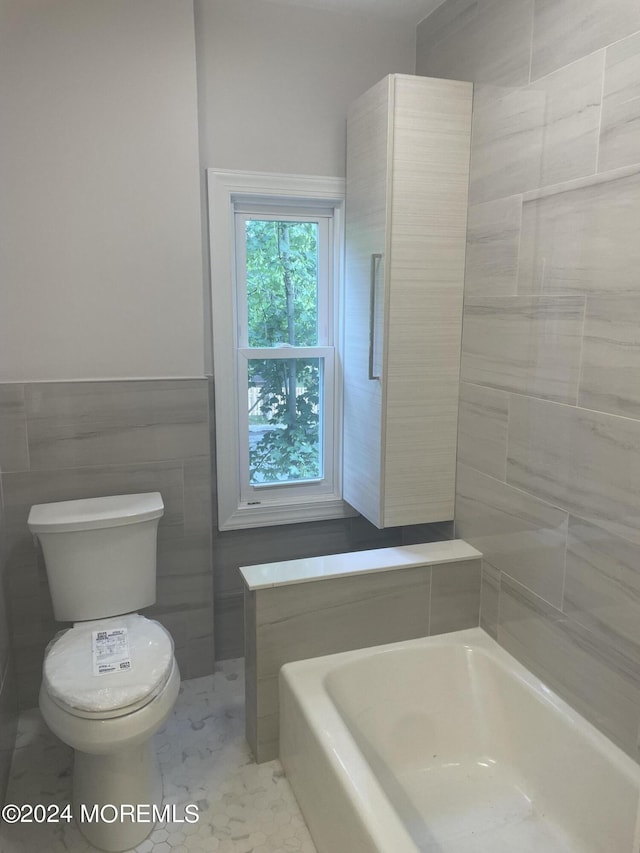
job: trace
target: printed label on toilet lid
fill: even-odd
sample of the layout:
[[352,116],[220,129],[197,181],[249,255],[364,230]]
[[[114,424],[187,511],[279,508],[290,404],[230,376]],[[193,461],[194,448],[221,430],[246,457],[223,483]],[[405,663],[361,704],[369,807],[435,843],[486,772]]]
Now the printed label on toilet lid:
[[127,627],[120,627],[109,630],[92,631],[92,640],[93,675],[96,676],[131,670],[131,663]]

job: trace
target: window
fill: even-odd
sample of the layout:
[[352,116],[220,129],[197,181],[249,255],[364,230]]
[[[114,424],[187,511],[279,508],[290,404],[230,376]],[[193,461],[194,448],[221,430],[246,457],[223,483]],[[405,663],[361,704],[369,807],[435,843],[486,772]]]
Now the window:
[[348,513],[340,497],[340,382],[337,352],[344,182],[339,179],[209,171],[210,232],[219,522],[221,530],[342,516]]

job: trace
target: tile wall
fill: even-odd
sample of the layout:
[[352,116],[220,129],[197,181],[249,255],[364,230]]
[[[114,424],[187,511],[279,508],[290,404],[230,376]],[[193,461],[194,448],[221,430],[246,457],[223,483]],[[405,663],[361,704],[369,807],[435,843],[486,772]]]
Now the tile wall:
[[54,621],[42,558],[25,524],[31,504],[112,494],[161,491],[166,510],[159,526],[157,604],[144,613],[162,622],[172,633],[183,678],[191,678],[213,672],[213,586],[211,564],[211,487],[208,390],[207,379],[26,383],[0,384],[0,460],[6,536],[5,585],[9,625],[15,657],[19,703],[22,708],[36,706],[44,647],[61,625]]
[[4,799],[8,781],[12,754],[16,738],[17,716],[17,694],[14,681],[15,676],[6,611],[5,542],[4,507],[0,475],[0,803],[4,803]]
[[445,0],[418,28],[417,73],[475,82],[458,456],[456,534],[483,551],[482,625],[632,756],[637,758],[640,715],[640,116],[640,5],[637,0]]
[[244,530],[220,532],[216,530],[214,516],[213,553],[215,595],[215,622],[216,658],[223,659],[244,655],[244,585],[238,567],[269,562],[274,562],[406,544],[452,539],[453,523],[408,526],[378,530],[361,516],[342,519]]
[[247,626],[246,675],[246,733],[248,742],[258,762],[269,761],[279,755],[279,704],[278,681],[280,668],[287,662],[448,632],[477,626],[480,601],[480,559],[461,558],[455,561],[420,565],[415,567],[365,573],[246,591]]

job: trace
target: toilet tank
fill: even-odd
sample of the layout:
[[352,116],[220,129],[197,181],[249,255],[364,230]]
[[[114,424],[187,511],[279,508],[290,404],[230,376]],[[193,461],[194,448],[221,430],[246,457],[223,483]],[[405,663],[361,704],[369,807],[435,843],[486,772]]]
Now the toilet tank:
[[129,613],[153,604],[156,599],[156,550],[157,528],[165,507],[159,492],[140,494],[103,497],[44,504],[32,506],[27,525],[40,542],[44,557],[55,617],[58,621],[81,621]]

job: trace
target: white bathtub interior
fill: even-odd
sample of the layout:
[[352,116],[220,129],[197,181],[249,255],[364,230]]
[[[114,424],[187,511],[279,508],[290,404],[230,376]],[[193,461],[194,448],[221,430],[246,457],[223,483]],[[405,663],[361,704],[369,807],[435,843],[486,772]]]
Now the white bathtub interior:
[[[394,853],[407,850],[503,853],[558,853],[565,851],[628,853],[638,849],[637,826],[640,773],[638,766],[478,628],[445,635],[290,664],[282,670],[282,760],[320,851],[377,850]],[[323,784],[344,798],[352,813],[341,820],[352,836],[344,838],[324,825],[330,817],[332,795],[317,796]]]

